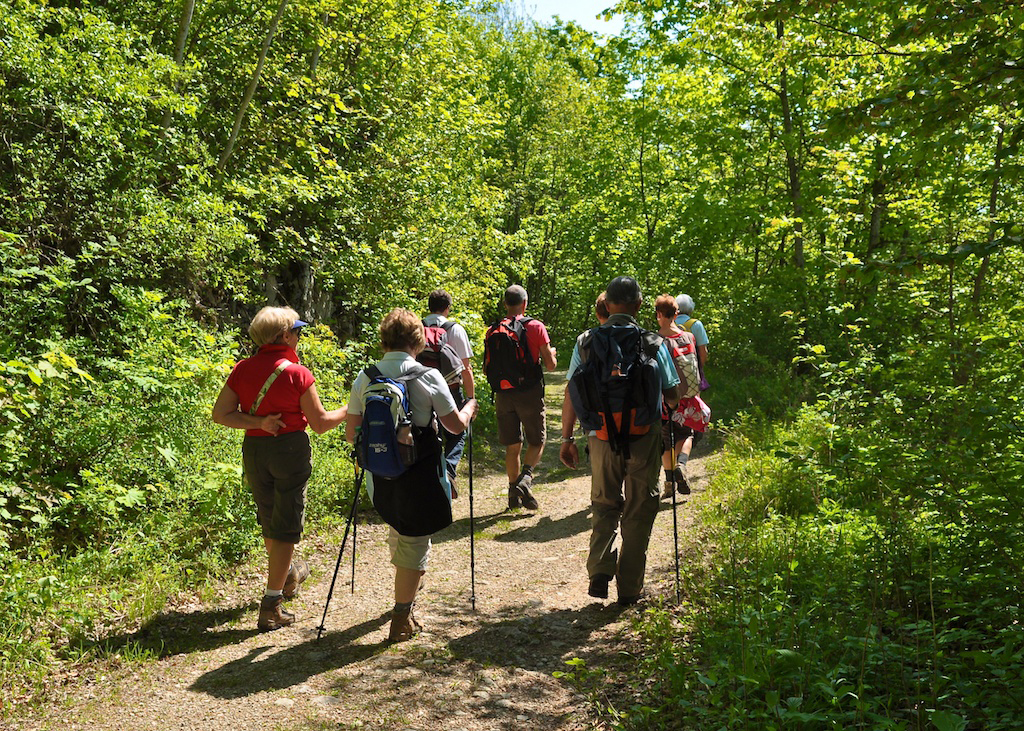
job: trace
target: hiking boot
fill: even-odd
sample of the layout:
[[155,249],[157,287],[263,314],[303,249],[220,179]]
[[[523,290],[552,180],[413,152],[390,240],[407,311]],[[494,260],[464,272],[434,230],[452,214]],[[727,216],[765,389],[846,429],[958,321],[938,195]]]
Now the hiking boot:
[[520,474],[515,484],[518,488],[520,496],[520,501],[523,507],[529,510],[535,511],[539,509],[539,504],[532,493],[531,489],[533,478],[532,474],[524,472]]
[[283,596],[287,599],[293,598],[298,592],[299,586],[309,577],[310,573],[308,563],[304,560],[299,560],[292,563],[289,569],[283,589]]
[[589,596],[602,599],[608,598],[609,594],[609,584],[612,578],[610,575],[600,573],[594,575],[590,580],[588,591]]
[[295,622],[295,614],[282,608],[284,596],[279,596],[273,597],[264,597],[261,602],[258,619],[258,629],[262,632],[270,631],[291,625]]
[[670,480],[666,480],[661,495],[661,499],[668,499],[672,497],[674,491],[673,487],[673,482]]
[[619,596],[617,600],[617,605],[624,607],[632,606],[637,604],[642,600],[644,596],[643,592],[639,593],[639,594],[627,596]]
[[521,504],[522,498],[522,494],[518,485],[510,482],[508,490],[508,508],[513,509],[518,508]]
[[[673,471],[675,479],[677,492],[681,495],[687,495],[692,494],[684,473],[682,467],[677,465]],[[671,492],[669,487],[668,495],[670,496]]]
[[403,642],[409,640],[421,631],[421,625],[416,621],[411,606],[406,610],[393,610],[388,640],[392,642]]

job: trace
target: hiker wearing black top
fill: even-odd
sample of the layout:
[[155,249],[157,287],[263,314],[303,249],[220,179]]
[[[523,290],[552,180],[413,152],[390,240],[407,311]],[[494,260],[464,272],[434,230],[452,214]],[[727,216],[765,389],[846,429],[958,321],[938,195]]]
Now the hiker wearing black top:
[[[532,492],[533,470],[539,462],[545,445],[545,419],[543,367],[550,371],[557,367],[556,354],[544,323],[524,315],[529,300],[526,291],[521,285],[512,285],[506,289],[503,300],[507,315],[491,326],[485,337],[484,371],[494,393],[499,442],[506,447],[505,462],[509,485],[508,508],[524,507],[536,511],[539,505]],[[528,445],[524,453],[522,447],[524,433]]]
[[[452,305],[452,297],[445,289],[437,289],[430,293],[428,300],[428,308],[430,312],[423,320],[428,342],[427,348],[431,348],[432,334],[436,332],[437,339],[448,345],[461,363],[462,368],[457,385],[453,383],[449,383],[456,404],[459,408],[469,399],[475,398],[475,382],[472,367],[472,345],[465,328],[460,324],[448,319]],[[444,439],[444,450],[449,479],[453,489],[453,498],[457,497],[455,486],[456,470],[464,451],[466,436],[466,431],[455,434],[445,431],[443,435]],[[423,353],[427,352],[426,348],[417,359],[424,363]]]
[[[638,602],[643,592],[647,548],[659,504],[659,468],[661,460],[660,416],[663,398],[671,407],[677,403],[679,378],[669,352],[659,335],[640,328],[635,319],[643,301],[639,285],[631,277],[616,277],[606,288],[606,302],[610,316],[607,322],[582,334],[574,349],[567,374],[568,382],[562,407],[560,460],[574,470],[580,461],[573,434],[577,417],[587,434],[592,471],[591,504],[592,531],[587,566],[590,596],[607,599],[610,580],[616,578],[618,604],[625,606]],[[616,535],[621,529],[621,546],[615,548]]]

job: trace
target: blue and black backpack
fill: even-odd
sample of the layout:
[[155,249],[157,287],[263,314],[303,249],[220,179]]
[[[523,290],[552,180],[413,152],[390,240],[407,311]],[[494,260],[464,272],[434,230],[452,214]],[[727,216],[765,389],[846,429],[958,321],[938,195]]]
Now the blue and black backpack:
[[429,367],[418,364],[401,376],[394,378],[383,376],[376,365],[365,370],[369,380],[364,395],[363,421],[356,442],[356,456],[358,464],[373,475],[372,502],[382,519],[403,536],[422,536],[432,534],[452,524],[451,501],[442,481],[445,470],[439,432],[433,425],[420,427],[412,423],[408,384],[430,371]]
[[412,421],[408,390],[408,384],[431,369],[418,365],[401,376],[394,378],[385,377],[375,364],[364,371],[370,380],[364,392],[364,404],[362,424],[356,446],[357,463],[376,477],[392,479],[403,475],[418,459],[416,429]]

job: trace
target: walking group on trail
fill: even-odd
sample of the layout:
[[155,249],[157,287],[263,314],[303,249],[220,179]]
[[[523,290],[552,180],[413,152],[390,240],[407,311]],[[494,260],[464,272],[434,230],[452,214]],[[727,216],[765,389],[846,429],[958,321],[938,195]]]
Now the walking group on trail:
[[[382,358],[356,376],[347,406],[327,411],[320,402],[312,373],[298,361],[297,347],[305,322],[289,307],[263,307],[253,319],[248,331],[259,351],[236,364],[213,406],[213,421],[246,431],[242,444],[243,473],[253,497],[267,552],[267,582],[256,625],[263,632],[294,624],[296,615],[283,606],[309,575],[308,565],[293,555],[303,529],[306,487],[312,468],[307,426],[321,434],[344,422],[371,503],[389,528],[387,541],[395,574],[389,641],[411,639],[421,628],[413,609],[428,565],[432,536],[451,524],[459,462],[468,446],[470,531],[473,536],[472,423],[478,412],[471,341],[464,327],[449,318],[453,301],[444,289],[431,292],[425,319],[404,308],[393,308],[378,325]],[[578,335],[570,360],[561,412],[560,462],[576,470],[581,462],[575,435],[577,421],[583,429],[591,465],[591,534],[586,565],[589,596],[606,600],[613,579],[619,605],[633,605],[643,597],[648,544],[661,498],[690,493],[685,463],[707,426],[711,412],[698,394],[706,388],[707,334],[688,295],[658,297],[656,305],[658,332],[643,329],[636,320],[644,301],[638,283],[628,276],[615,277],[594,303],[598,325]],[[510,285],[501,300],[506,313],[488,328],[484,337],[483,370],[494,397],[498,442],[504,447],[509,509],[539,510],[533,479],[545,447],[544,372],[557,369],[556,353],[544,323],[526,315],[529,295],[521,285]],[[659,465],[664,468],[665,488],[661,493]],[[360,488],[357,482],[350,525]]]

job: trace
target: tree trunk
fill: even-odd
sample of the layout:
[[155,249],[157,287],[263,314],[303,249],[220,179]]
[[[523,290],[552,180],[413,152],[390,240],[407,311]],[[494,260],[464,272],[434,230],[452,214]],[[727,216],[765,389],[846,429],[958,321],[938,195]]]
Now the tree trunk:
[[[181,15],[179,19],[178,31],[176,36],[174,58],[175,64],[180,68],[183,64],[186,44],[195,7],[195,0],[184,0]],[[167,109],[162,120],[162,127],[164,134],[170,124],[172,113],[170,109]],[[180,85],[177,81],[174,86],[175,94],[179,91]]]
[[[310,64],[310,78],[315,81],[320,59],[322,48],[322,44],[318,38],[311,55]],[[325,28],[328,24],[330,19],[328,13],[324,12],[321,16],[321,26]]]
[[[778,95],[780,99],[784,127],[783,144],[786,156],[789,190],[794,218],[793,262],[796,267],[803,268],[805,263],[803,233],[803,211],[801,193],[800,165],[797,152],[798,142],[796,137],[788,93],[788,75],[787,70],[784,65],[780,72]],[[784,34],[784,23],[780,20],[776,20],[777,39],[781,41]]]
[[[996,229],[996,218],[998,207],[998,200],[1001,172],[1001,156],[1004,140],[1004,131],[1001,127],[997,139],[994,161],[992,186],[990,191],[989,212],[990,226],[987,240],[990,245],[995,239]],[[980,303],[983,289],[989,266],[990,254],[986,253],[983,257],[975,278],[972,296],[972,304],[975,316],[980,316]]]
[[878,173],[876,170],[876,178],[873,182],[871,188],[872,209],[867,253],[868,257],[881,246],[881,228],[888,204],[885,194],[886,184],[877,178]]
[[259,81],[269,48],[277,31],[279,24],[289,0],[281,0],[280,4],[267,32],[259,57],[258,62],[238,110],[228,142],[223,152],[217,167],[218,173],[223,171],[236,143],[242,123]]

